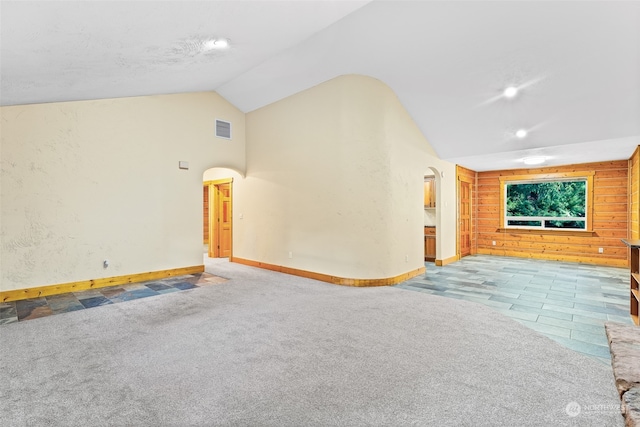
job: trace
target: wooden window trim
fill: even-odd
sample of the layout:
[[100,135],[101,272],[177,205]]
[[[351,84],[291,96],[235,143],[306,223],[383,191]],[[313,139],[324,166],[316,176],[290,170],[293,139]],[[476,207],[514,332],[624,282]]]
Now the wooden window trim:
[[533,234],[542,235],[540,234],[556,235],[560,234],[564,236],[569,236],[590,237],[595,236],[596,232],[587,230],[583,230],[569,229],[565,230],[559,229],[542,228],[538,229],[518,228],[513,227],[505,228],[501,227],[496,230],[496,232],[504,233],[521,234]]
[[[500,220],[500,227],[497,231],[527,234],[557,234],[577,236],[585,236],[594,235],[593,228],[593,210],[594,190],[593,186],[595,171],[579,171],[573,172],[521,175],[500,176],[500,202],[499,206]],[[566,229],[568,230],[543,228],[537,229],[510,227],[506,227],[505,220],[505,185],[510,182],[519,181],[529,181],[533,182],[563,180],[567,178],[584,178],[587,182],[586,206],[585,210],[586,218],[586,230]]]

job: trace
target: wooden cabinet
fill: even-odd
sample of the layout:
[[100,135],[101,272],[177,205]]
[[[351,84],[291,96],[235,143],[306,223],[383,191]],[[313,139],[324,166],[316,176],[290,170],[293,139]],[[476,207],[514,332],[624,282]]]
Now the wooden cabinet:
[[640,240],[628,240],[622,239],[623,242],[630,247],[630,304],[630,315],[635,325],[640,325],[639,311],[640,297]]
[[424,204],[425,208],[436,208],[436,202],[435,177],[430,177],[428,176],[424,178]]
[[436,231],[435,227],[424,226],[425,250],[425,261],[435,261],[436,255]]

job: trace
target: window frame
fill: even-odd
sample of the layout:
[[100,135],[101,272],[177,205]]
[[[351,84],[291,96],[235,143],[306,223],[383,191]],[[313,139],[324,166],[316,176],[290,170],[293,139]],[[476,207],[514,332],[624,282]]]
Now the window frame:
[[[579,171],[573,172],[521,175],[505,176],[500,176],[500,202],[499,206],[500,224],[500,228],[506,231],[537,232],[550,233],[593,233],[593,184],[595,172],[591,171]],[[586,198],[585,215],[584,219],[585,223],[585,229],[565,228],[546,228],[543,226],[528,226],[508,225],[508,220],[513,220],[518,217],[506,217],[506,195],[507,185],[519,183],[526,184],[532,184],[544,182],[567,181],[577,181],[579,180],[586,180]],[[545,220],[552,220],[556,217],[549,217]],[[533,218],[531,217],[521,217],[524,218]]]

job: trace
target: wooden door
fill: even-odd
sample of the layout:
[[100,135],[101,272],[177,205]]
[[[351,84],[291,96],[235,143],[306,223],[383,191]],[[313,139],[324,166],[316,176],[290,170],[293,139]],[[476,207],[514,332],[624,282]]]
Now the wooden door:
[[430,237],[426,237],[426,252],[425,256],[426,260],[433,261],[435,260],[436,256],[436,239],[435,235]]
[[209,245],[209,218],[210,214],[209,209],[209,194],[210,190],[209,185],[204,185],[203,188],[203,243]]
[[435,261],[436,255],[436,231],[435,227],[430,227],[424,226],[425,250],[425,261]]
[[460,219],[459,223],[460,249],[460,256],[462,257],[470,255],[471,249],[471,187],[470,182],[460,181],[460,194],[459,205]]
[[220,184],[214,185],[216,210],[215,217],[215,231],[216,257],[228,257],[231,255],[232,231],[232,215],[231,192],[231,183]]
[[232,179],[220,179],[222,180],[208,181],[205,182],[205,187],[208,191],[207,199],[208,197],[209,205],[208,238],[209,242],[208,247],[208,256],[213,258],[228,257],[232,256]]

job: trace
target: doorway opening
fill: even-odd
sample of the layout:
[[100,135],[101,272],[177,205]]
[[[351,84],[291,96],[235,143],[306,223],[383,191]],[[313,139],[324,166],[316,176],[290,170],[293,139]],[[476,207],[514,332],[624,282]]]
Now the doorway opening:
[[459,250],[460,258],[467,256],[471,254],[471,241],[472,203],[472,183],[466,180],[460,179],[459,182],[459,200],[458,198],[459,206]]
[[232,251],[232,234],[233,230],[232,217],[232,192],[233,178],[222,179],[207,181],[203,182],[203,239],[207,247],[208,258],[227,258],[231,257]]
[[438,201],[440,197],[440,173],[434,168],[430,166],[424,174],[424,241],[424,259],[425,263],[435,263],[437,259],[438,236],[439,232],[438,228],[439,220],[440,205]]

